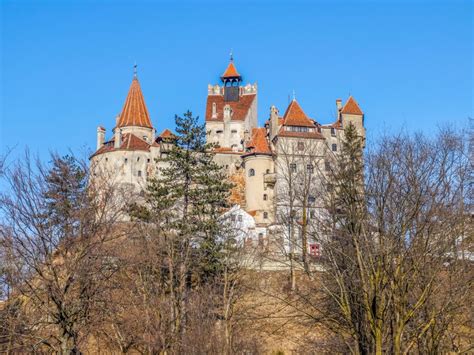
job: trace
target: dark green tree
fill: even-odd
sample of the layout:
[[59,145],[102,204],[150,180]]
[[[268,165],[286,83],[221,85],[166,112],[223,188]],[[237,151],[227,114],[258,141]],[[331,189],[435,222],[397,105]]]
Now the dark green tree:
[[223,225],[219,218],[226,208],[231,186],[227,181],[225,173],[221,167],[215,163],[211,151],[213,146],[206,143],[206,129],[188,110],[182,117],[175,116],[176,128],[171,151],[157,161],[164,167],[159,170],[157,176],[150,179],[145,195],[145,203],[132,206],[132,217],[149,225],[155,231],[151,233],[156,239],[156,243],[161,245],[156,262],[164,264],[157,268],[155,264],[151,269],[160,271],[154,275],[157,283],[166,285],[164,298],[168,300],[171,310],[172,324],[170,337],[175,344],[169,347],[178,351],[186,327],[187,307],[190,293],[199,288],[218,282],[219,276],[224,270],[223,260],[224,250]]

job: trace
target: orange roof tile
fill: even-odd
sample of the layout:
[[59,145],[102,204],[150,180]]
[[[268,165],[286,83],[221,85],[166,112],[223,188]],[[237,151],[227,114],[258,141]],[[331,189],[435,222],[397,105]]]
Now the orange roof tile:
[[314,122],[310,119],[309,119],[300,106],[296,100],[292,100],[285,113],[283,117],[284,119],[284,125],[294,126],[315,127]]
[[152,125],[150,120],[149,115],[139,83],[137,78],[134,78],[131,85],[124,105],[118,121],[117,127],[132,126],[138,126],[152,128]]
[[363,115],[363,113],[355,99],[351,96],[350,96],[348,100],[344,106],[341,111],[341,113],[345,114],[362,115]]
[[271,154],[271,149],[269,143],[267,139],[267,133],[265,128],[252,128],[252,135],[250,140],[246,146],[249,152],[245,155],[256,154]]
[[165,129],[159,136],[159,137],[164,138],[174,138],[175,136],[169,129]]
[[114,145],[115,137],[108,141],[104,143],[104,145],[95,152],[91,157],[101,154],[118,150],[136,150],[149,151],[151,145],[133,134],[129,133],[122,134],[122,141],[119,149],[115,149]]
[[234,64],[232,60],[227,67],[221,78],[236,78],[240,77],[240,75],[236,69]]
[[[232,120],[243,121],[246,117],[254,100],[255,100],[256,94],[251,94],[247,95],[242,95],[239,97],[239,101],[234,102],[234,101],[224,102],[224,96],[220,95],[210,95],[207,97],[206,112],[206,121],[223,121],[223,117],[224,107],[227,104],[231,106],[232,112]],[[212,111],[213,103],[216,103],[216,108],[217,118],[212,118]]]
[[286,131],[283,126],[279,131],[278,136],[281,137],[285,137],[304,138],[321,139],[325,139],[323,135],[317,131],[311,132],[304,132]]

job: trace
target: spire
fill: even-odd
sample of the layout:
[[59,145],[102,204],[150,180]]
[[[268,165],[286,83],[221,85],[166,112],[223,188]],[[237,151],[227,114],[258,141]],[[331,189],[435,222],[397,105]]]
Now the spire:
[[344,106],[341,111],[341,113],[346,114],[359,115],[363,115],[363,113],[355,99],[351,96],[350,96],[348,100]]
[[141,89],[139,82],[136,76],[136,63],[135,65],[135,74],[131,85],[124,105],[122,111],[120,115],[117,123],[117,127],[134,126],[139,126],[143,127],[152,128],[152,125],[150,120],[149,115],[145,102]]

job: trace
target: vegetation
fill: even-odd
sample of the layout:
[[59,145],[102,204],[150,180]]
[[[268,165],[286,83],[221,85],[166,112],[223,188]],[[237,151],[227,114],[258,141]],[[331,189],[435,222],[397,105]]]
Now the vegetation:
[[[249,252],[236,243],[234,232],[222,219],[232,187],[205,144],[205,129],[189,111],[182,117],[177,117],[173,149],[159,161],[165,166],[155,178],[149,179],[146,191],[132,200],[117,199],[120,190],[106,179],[90,176],[88,166],[75,157],[52,155],[48,165],[34,160],[28,155],[12,166],[0,162],[0,172],[5,186],[0,195],[0,351],[7,353],[72,353],[101,352],[179,354],[285,353],[290,350],[299,353],[405,354],[410,353],[466,353],[472,350],[472,259],[468,259],[472,246],[472,153],[468,145],[471,138],[462,132],[442,131],[435,138],[404,134],[384,137],[364,153],[363,142],[352,124],[345,128],[345,140],[339,152],[323,162],[317,148],[307,144],[297,158],[291,146],[285,147],[277,165],[285,174],[279,192],[277,220],[281,228],[274,247],[286,254],[284,271],[247,270],[244,263]],[[314,240],[321,245],[321,257],[303,253]],[[295,174],[291,164],[303,165],[303,171]],[[317,206],[321,206],[316,214],[309,213]]]

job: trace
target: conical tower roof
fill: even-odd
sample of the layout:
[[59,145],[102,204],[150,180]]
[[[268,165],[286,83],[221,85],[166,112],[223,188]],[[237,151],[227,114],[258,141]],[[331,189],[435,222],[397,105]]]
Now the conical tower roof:
[[242,77],[241,76],[238,72],[233,62],[233,60],[231,60],[225,71],[221,77],[223,79],[238,78]]
[[134,126],[139,126],[143,127],[152,128],[152,126],[149,115],[142,92],[138,79],[135,76],[131,85],[124,105],[117,124],[117,127]]

